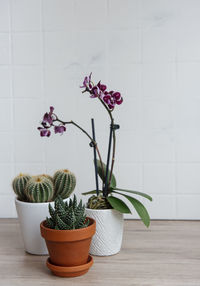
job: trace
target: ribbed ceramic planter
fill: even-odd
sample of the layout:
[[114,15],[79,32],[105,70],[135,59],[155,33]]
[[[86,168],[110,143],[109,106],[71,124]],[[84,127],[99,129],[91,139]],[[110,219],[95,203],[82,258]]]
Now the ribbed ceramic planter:
[[[49,217],[48,206],[49,202],[45,203],[35,203],[23,202],[16,199],[15,198],[15,203],[19,221],[20,225],[21,232],[24,244],[25,251],[32,254],[39,255],[47,255],[48,251],[44,240],[41,236],[40,233],[40,224],[48,215]],[[52,206],[55,202],[51,202]],[[65,201],[69,199],[64,200]]]
[[123,224],[124,220],[123,218],[123,214],[117,211],[112,209],[100,210],[95,210],[86,208],[86,215],[96,220],[96,234],[93,236],[92,241],[90,248],[90,254],[100,256],[106,256],[113,255],[119,252],[121,248],[123,235]]

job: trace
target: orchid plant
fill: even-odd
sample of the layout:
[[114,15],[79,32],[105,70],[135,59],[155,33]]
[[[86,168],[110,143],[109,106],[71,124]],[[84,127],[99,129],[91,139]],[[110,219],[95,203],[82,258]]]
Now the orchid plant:
[[[107,86],[100,81],[96,84],[93,83],[91,78],[92,74],[85,77],[81,88],[83,93],[89,93],[90,98],[98,100],[103,106],[107,112],[110,120],[110,132],[106,165],[102,160],[101,154],[95,137],[94,124],[93,127],[93,136],[92,136],[78,124],[72,120],[68,121],[61,120],[54,112],[54,107],[50,106],[50,111],[44,114],[41,125],[38,129],[42,137],[49,137],[52,129],[56,133],[63,134],[66,130],[66,126],[71,124],[75,126],[87,136],[90,141],[90,146],[94,148],[94,154],[98,154],[98,160],[94,155],[94,161],[96,176],[96,189],[82,194],[84,195],[92,195],[88,201],[87,207],[94,209],[103,209],[112,208],[124,213],[131,213],[129,206],[124,202],[127,200],[134,208],[140,217],[144,224],[148,227],[150,223],[150,218],[148,212],[142,203],[134,197],[129,195],[130,194],[140,196],[152,201],[152,198],[148,195],[144,193],[136,191],[123,189],[117,187],[116,179],[113,173],[114,163],[115,163],[116,143],[116,131],[120,126],[114,122],[113,112],[117,106],[123,104],[123,99],[120,92],[111,90],[112,91],[107,91]],[[98,178],[97,173],[102,181],[102,188],[100,191],[98,184]],[[125,201],[120,199],[121,195],[125,200]],[[109,161],[111,156],[111,162]]]

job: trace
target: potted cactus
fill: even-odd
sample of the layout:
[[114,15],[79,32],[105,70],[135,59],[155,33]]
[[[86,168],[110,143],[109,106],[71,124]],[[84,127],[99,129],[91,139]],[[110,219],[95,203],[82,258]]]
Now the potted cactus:
[[55,199],[54,209],[50,203],[49,206],[49,210],[50,218],[47,217],[45,221],[41,222],[40,227],[42,236],[45,240],[50,256],[46,261],[47,266],[55,275],[63,277],[73,277],[85,274],[93,264],[92,256],[89,255],[89,250],[92,237],[95,233],[96,225],[95,221],[91,218],[87,218],[85,214],[85,207],[81,201],[77,204],[77,199],[74,194],[74,198],[64,202],[60,196]]
[[[96,220],[97,224],[96,228],[96,233],[93,238],[90,250],[90,254],[102,256],[117,254],[120,250],[122,242],[123,230],[123,217],[124,213],[131,213],[130,204],[135,209],[145,226],[149,228],[150,222],[150,218],[147,210],[143,204],[139,201],[135,195],[152,201],[151,196],[141,192],[119,188],[116,183],[116,179],[113,172],[116,154],[116,134],[120,126],[115,123],[113,115],[115,108],[123,103],[123,99],[119,91],[107,91],[107,86],[101,83],[101,80],[96,84],[92,83],[91,75],[84,77],[83,85],[80,87],[83,88],[82,93],[86,93],[90,95],[90,98],[98,100],[103,107],[107,112],[110,121],[108,149],[106,161],[104,165],[95,134],[94,119],[91,119],[92,125],[92,136],[78,124],[72,120],[68,121],[65,121],[59,118],[54,112],[54,107],[51,106],[49,112],[45,113],[41,125],[38,129],[42,137],[50,137],[52,128],[56,134],[57,133],[63,134],[66,130],[66,125],[73,125],[85,134],[90,141],[90,146],[93,147],[94,157],[95,176],[96,184],[96,189],[88,192],[84,192],[83,195],[91,195],[87,202],[86,214]],[[100,187],[98,182],[99,176],[102,181],[102,187]]]
[[20,174],[13,179],[12,186],[14,191],[16,195],[15,203],[20,225],[25,250],[29,253],[34,254],[40,255],[44,255],[48,254],[46,246],[43,240],[40,235],[40,223],[43,217],[47,216],[48,212],[48,203],[52,204],[56,197],[59,195],[66,200],[70,196],[74,189],[76,184],[76,180],[75,175],[66,169],[67,170],[60,170],[55,173],[53,177],[44,174],[35,176],[31,176],[28,174]]

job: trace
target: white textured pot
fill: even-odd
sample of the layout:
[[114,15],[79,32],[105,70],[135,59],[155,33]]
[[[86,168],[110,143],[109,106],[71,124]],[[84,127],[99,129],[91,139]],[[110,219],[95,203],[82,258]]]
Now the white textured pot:
[[[49,202],[45,203],[33,203],[23,202],[16,199],[15,198],[15,203],[18,216],[25,250],[29,253],[39,255],[46,255],[49,253],[48,252],[45,241],[41,236],[40,231],[40,224],[48,215],[49,217],[48,206]],[[51,202],[52,206],[55,202]],[[64,200],[65,201],[69,199]]]
[[123,224],[124,220],[123,218],[123,214],[117,211],[112,209],[100,210],[95,210],[86,208],[86,215],[96,220],[96,232],[92,239],[92,242],[90,248],[90,254],[100,256],[106,256],[113,255],[119,252],[121,248],[122,241],[123,235]]

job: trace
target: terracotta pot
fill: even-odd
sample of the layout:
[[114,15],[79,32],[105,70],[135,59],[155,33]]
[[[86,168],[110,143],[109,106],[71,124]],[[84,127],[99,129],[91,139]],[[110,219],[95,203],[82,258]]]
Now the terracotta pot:
[[93,259],[92,256],[89,255],[88,260],[86,264],[84,264],[77,266],[65,267],[61,266],[57,266],[51,263],[50,259],[48,257],[46,264],[49,269],[57,276],[62,277],[75,277],[83,275],[88,272],[89,268],[91,267],[93,263]]
[[41,234],[44,239],[45,239],[47,247],[49,252],[51,264],[58,266],[65,267],[80,266],[88,263],[89,254],[89,250],[92,237],[94,235],[96,228],[96,223],[94,219],[88,218],[90,221],[89,227],[79,229],[71,230],[56,230],[45,227],[45,220],[40,224]]

